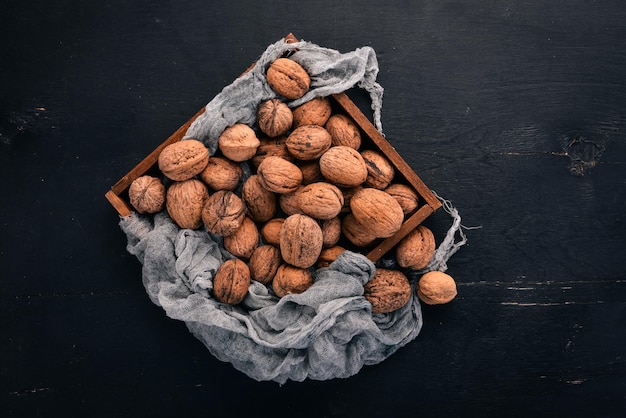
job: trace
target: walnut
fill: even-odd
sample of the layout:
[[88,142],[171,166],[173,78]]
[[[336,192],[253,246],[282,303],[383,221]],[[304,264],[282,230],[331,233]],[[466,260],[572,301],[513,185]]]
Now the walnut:
[[293,109],[292,113],[293,115],[293,128],[295,128],[306,125],[315,125],[324,126],[331,115],[331,105],[329,99],[326,97],[317,97]]
[[217,191],[208,198],[202,210],[202,219],[209,232],[225,237],[233,233],[240,227],[244,220],[245,216],[245,206],[243,202],[237,195],[230,191]]
[[384,190],[391,182],[395,176],[395,172],[394,168],[388,159],[380,152],[372,150],[363,150],[361,154],[366,164],[368,171],[368,176],[364,183],[364,186],[373,187],[377,189]]
[[316,219],[321,220],[327,220],[336,217],[340,212],[343,206],[344,200],[341,190],[332,184],[325,182],[316,182],[303,187],[298,193],[298,206],[303,213]]
[[341,114],[333,114],[328,120],[325,125],[325,127],[331,136],[333,146],[347,146],[356,150],[360,148],[362,139],[361,138],[361,134],[359,129],[352,119],[345,115]]
[[364,188],[359,191],[351,198],[350,203],[351,211],[355,218],[365,229],[370,234],[378,238],[386,238],[391,236],[397,232],[402,225],[404,218],[404,214],[400,205],[393,197],[383,191],[372,188]]
[[249,177],[243,184],[242,189],[241,196],[247,208],[247,213],[254,221],[261,222],[265,222],[274,217],[277,210],[277,203],[276,196],[273,192],[269,191],[262,186],[257,175],[256,174]]
[[313,160],[318,158],[330,148],[331,144],[331,138],[329,133],[323,127],[316,125],[305,125],[297,128],[287,137],[286,144],[289,153],[299,160]]
[[287,216],[295,214],[301,214],[304,212],[300,209],[299,198],[299,194],[302,190],[304,186],[299,186],[295,191],[288,193],[284,193],[279,195],[278,199],[280,208]]
[[274,156],[269,156],[262,161],[257,170],[259,176],[259,180],[263,187],[270,191],[277,193],[287,193],[295,191],[301,185],[302,177],[302,173],[296,165],[280,157]]
[[375,274],[364,286],[364,296],[372,304],[372,313],[387,313],[392,312],[404,306],[410,301],[411,295],[411,286],[406,276],[401,271],[378,268]]
[[218,139],[218,146],[223,155],[233,161],[240,162],[246,161],[255,155],[260,142],[253,129],[246,125],[241,123],[237,123],[225,129]]
[[280,244],[280,233],[282,226],[285,221],[285,218],[274,218],[264,224],[261,228],[261,236],[265,244],[269,244],[278,247]]
[[282,261],[279,249],[272,245],[261,245],[255,249],[249,261],[249,266],[252,279],[266,285],[270,283],[274,277]]
[[243,259],[249,259],[254,251],[258,246],[259,238],[259,232],[257,227],[253,220],[248,217],[244,217],[242,224],[234,233],[224,237],[223,242],[224,248],[236,257]]
[[321,173],[318,160],[310,160],[312,161],[307,161],[299,165],[301,171],[303,176],[302,184],[307,185],[316,182],[324,181],[326,180]]
[[243,174],[243,170],[238,164],[223,157],[212,157],[203,171],[199,175],[200,179],[211,188],[214,190],[228,190],[232,191],[236,189]]
[[277,296],[282,298],[288,294],[298,294],[303,292],[312,286],[313,280],[311,272],[305,268],[300,268],[283,264],[278,269],[272,283],[272,289]]
[[296,267],[307,268],[313,265],[316,261],[322,249],[323,239],[321,228],[315,220],[305,215],[296,214],[288,217],[284,222],[280,232],[280,248],[282,257],[284,261]]
[[316,267],[319,268],[327,267],[338,258],[341,253],[346,250],[340,246],[331,246],[333,247],[326,248],[322,250],[316,264]]
[[200,173],[206,166],[209,160],[209,151],[203,143],[194,139],[186,140],[175,142],[166,146],[160,153],[158,159],[158,167],[165,176],[175,181],[183,181],[191,178]]
[[350,206],[350,201],[354,195],[355,194],[364,187],[360,186],[355,186],[357,187],[343,188],[341,190],[344,197],[344,205],[343,205],[341,213],[348,213],[351,211]]
[[187,229],[199,229],[202,225],[202,209],[209,197],[206,186],[201,181],[194,178],[179,182],[172,183],[167,190],[166,203],[167,210],[171,218],[180,228]]
[[160,212],[165,206],[165,187],[159,178],[146,175],[137,178],[132,182],[129,188],[129,201],[138,213],[143,214],[150,214]]
[[427,266],[434,254],[435,250],[435,240],[432,231],[423,225],[419,226],[407,234],[398,244],[395,251],[397,263],[402,267],[419,270]]
[[399,183],[395,183],[397,184],[392,184],[384,190],[387,193],[393,197],[399,203],[402,208],[405,215],[412,213],[418,206],[419,202],[418,196],[414,189],[409,186]]
[[320,226],[322,230],[323,238],[323,246],[324,248],[333,246],[338,243],[341,236],[341,220],[338,216],[327,220],[320,221]]
[[350,147],[344,146],[333,146],[320,157],[319,164],[322,175],[330,182],[340,187],[354,187],[360,185],[366,180],[368,173],[366,164],[359,152]]
[[260,104],[257,111],[257,122],[261,131],[270,137],[277,137],[285,134],[291,128],[293,121],[293,115],[291,109],[279,99],[270,99]]
[[437,271],[432,271],[424,274],[420,279],[416,288],[416,293],[420,300],[430,305],[440,304],[444,304],[449,302],[455,298],[457,294],[457,290],[455,281],[452,277],[445,273]]
[[292,162],[293,158],[289,152],[286,145],[286,137],[282,136],[277,138],[270,138],[260,139],[260,144],[254,156],[250,161],[256,169],[264,159],[269,156],[277,156]]
[[376,239],[376,237],[366,230],[364,226],[359,223],[355,218],[353,214],[349,213],[342,219],[341,225],[342,233],[350,242],[358,247],[369,247]]
[[227,260],[220,266],[215,274],[213,281],[213,295],[219,301],[228,304],[235,305],[243,301],[248,292],[250,284],[250,272],[248,266],[241,260],[235,258]]
[[304,68],[293,60],[286,58],[278,58],[268,67],[266,75],[267,81],[271,88],[278,94],[288,99],[293,100],[301,97],[309,90],[311,81],[310,77]]

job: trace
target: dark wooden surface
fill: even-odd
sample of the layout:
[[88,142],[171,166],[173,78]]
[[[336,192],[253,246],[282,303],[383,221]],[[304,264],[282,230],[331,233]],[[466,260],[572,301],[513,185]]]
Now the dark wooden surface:
[[[419,1],[357,2],[309,1],[291,5],[263,2],[70,1],[56,2],[5,0],[0,15],[0,177],[0,408],[3,416],[288,416],[344,417],[489,416],[622,416],[626,408],[626,227],[623,220],[626,207],[626,7],[622,1]],[[379,365],[365,367],[357,376],[342,380],[278,384],[254,381],[211,356],[181,323],[170,320],[149,301],[142,286],[140,263],[127,253],[117,217],[103,193],[247,67],[266,47],[288,33],[343,52],[367,45],[376,50],[380,66],[379,80],[385,89],[382,123],[387,137],[428,186],[453,202],[463,217],[469,241],[450,261],[448,271],[458,280],[459,296],[451,305],[423,308],[425,325],[417,339]],[[427,221],[440,238],[450,221],[441,210]],[[355,100],[367,111],[367,100],[357,94]]]

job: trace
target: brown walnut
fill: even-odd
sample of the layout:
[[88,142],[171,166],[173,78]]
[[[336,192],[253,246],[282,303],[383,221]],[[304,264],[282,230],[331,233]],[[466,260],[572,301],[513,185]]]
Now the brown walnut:
[[326,220],[320,221],[320,226],[322,230],[323,238],[323,247],[325,248],[330,247],[336,245],[341,237],[341,220],[339,216]]
[[241,162],[251,159],[255,155],[260,142],[253,129],[246,125],[241,123],[237,123],[225,129],[218,139],[218,146],[223,155],[232,161]]
[[260,104],[257,111],[257,122],[260,130],[268,136],[273,138],[283,135],[292,127],[293,119],[293,115],[291,109],[279,99],[270,99]]
[[287,263],[297,267],[306,268],[310,267],[314,265],[322,249],[323,243],[323,237],[321,228],[317,222],[312,218],[305,215],[296,214],[288,217],[283,224],[280,233],[280,248],[282,257]]
[[361,154],[366,164],[368,171],[368,176],[363,185],[383,190],[391,183],[395,175],[395,169],[387,158],[380,152],[372,150],[363,150]]
[[417,194],[414,189],[409,186],[399,183],[395,183],[397,184],[392,184],[384,190],[387,193],[393,197],[399,203],[402,208],[405,215],[412,213],[418,207],[419,199]]
[[366,228],[357,221],[352,213],[348,213],[342,220],[341,225],[342,233],[350,242],[358,247],[367,247],[373,243],[376,239],[376,237],[366,230]]
[[427,266],[433,257],[435,250],[435,239],[432,231],[423,225],[420,225],[405,236],[398,244],[396,248],[396,260],[401,267],[419,270]]
[[264,159],[269,156],[277,156],[290,161],[294,161],[286,146],[286,137],[282,136],[277,138],[268,138],[260,139],[260,144],[254,156],[250,161],[256,169]]
[[313,280],[311,272],[305,268],[300,268],[283,264],[278,269],[272,281],[272,288],[277,296],[282,298],[288,294],[298,294],[303,292],[312,286]]
[[297,159],[302,160],[313,160],[318,158],[330,148],[331,144],[331,138],[329,133],[323,127],[316,125],[305,125],[297,128],[287,137],[286,144],[289,153]]
[[336,217],[340,212],[343,206],[344,200],[342,192],[338,187],[326,182],[318,182],[304,186],[298,193],[298,206],[303,213],[316,219],[321,220],[327,220]]
[[229,235],[224,237],[223,245],[226,250],[236,257],[243,259],[249,259],[254,251],[258,246],[259,238],[259,231],[254,221],[248,217],[245,217],[241,225],[236,231]]
[[404,306],[410,301],[411,295],[411,286],[406,276],[401,271],[378,268],[375,274],[364,286],[364,296],[372,304],[372,313],[387,313],[392,312]]
[[203,143],[194,139],[189,139],[172,143],[166,146],[159,155],[158,160],[158,167],[165,176],[175,181],[183,181],[191,178],[200,173],[206,166],[209,160],[209,151]]
[[299,203],[299,195],[303,188],[303,186],[299,186],[295,191],[287,193],[280,194],[278,198],[280,208],[287,216],[295,214],[302,214]]
[[457,295],[457,290],[455,281],[452,277],[445,273],[437,271],[432,271],[424,274],[420,279],[416,288],[416,293],[420,300],[430,305],[450,303]]
[[280,157],[274,156],[269,156],[262,161],[258,167],[257,172],[261,185],[268,190],[278,194],[293,192],[301,185],[302,179],[302,173],[296,165]]
[[270,283],[274,277],[279,267],[282,263],[280,252],[278,248],[272,245],[261,245],[255,249],[249,261],[249,266],[252,279],[266,285]]
[[310,77],[304,68],[293,60],[286,58],[278,58],[268,67],[266,75],[267,81],[271,88],[280,95],[288,99],[293,100],[301,97],[309,90],[311,81]]
[[354,195],[350,201],[350,206],[355,219],[365,228],[368,233],[378,238],[386,238],[391,236],[397,232],[402,225],[404,218],[404,214],[400,205],[393,197],[383,191],[372,188],[363,188]]
[[215,274],[213,281],[213,295],[219,301],[227,304],[236,305],[243,301],[248,292],[250,284],[250,272],[248,266],[241,260],[235,258],[227,260],[220,266]]
[[327,267],[338,258],[341,253],[346,250],[340,246],[331,246],[333,247],[326,248],[322,250],[316,264],[316,267],[319,268]]
[[243,170],[238,164],[223,157],[212,157],[203,171],[199,175],[200,179],[212,189],[215,190],[228,190],[232,191],[236,189],[243,174]]
[[146,175],[139,177],[132,182],[129,188],[129,201],[138,213],[143,214],[150,214],[160,212],[165,206],[166,195],[165,192],[165,187],[159,178]]
[[233,233],[240,227],[244,220],[246,211],[243,201],[234,193],[230,191],[218,191],[211,195],[207,200],[202,210],[202,219],[209,232],[225,237]]
[[202,225],[202,209],[209,198],[209,195],[206,186],[199,180],[193,178],[187,180],[173,183],[168,187],[166,198],[166,204],[167,210],[171,218],[180,228],[187,229],[199,229]]
[[283,224],[285,220],[284,218],[274,218],[264,224],[261,228],[261,236],[265,244],[269,244],[278,247],[280,244],[280,232]]
[[276,195],[272,192],[264,188],[260,183],[258,175],[254,174],[245,181],[242,187],[241,196],[247,208],[247,213],[254,221],[261,222],[265,222],[273,218],[277,210],[277,204]]
[[320,170],[323,176],[330,182],[339,187],[354,187],[360,185],[366,180],[368,173],[366,164],[359,152],[350,147],[344,146],[333,146],[321,156],[319,160]]
[[360,131],[357,125],[353,121],[352,119],[345,115],[341,114],[335,114],[330,117],[326,123],[325,126],[332,138],[332,142],[333,146],[347,146],[357,150],[360,148],[362,140]]
[[317,97],[293,109],[293,128],[295,128],[306,125],[315,125],[324,126],[331,115],[331,105],[329,99],[326,97]]

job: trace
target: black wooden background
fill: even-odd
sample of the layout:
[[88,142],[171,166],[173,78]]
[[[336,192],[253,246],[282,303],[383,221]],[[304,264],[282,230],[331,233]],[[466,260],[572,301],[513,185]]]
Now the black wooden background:
[[[2,416],[314,416],[318,417],[519,416],[621,416],[626,410],[626,224],[626,6],[622,0],[482,1],[236,1],[3,1],[0,15],[0,408]],[[181,324],[168,318],[148,298],[142,286],[140,263],[127,253],[116,213],[103,196],[107,189],[243,71],[269,45],[288,33],[344,53],[365,45],[375,48],[380,66],[379,81],[385,89],[382,123],[387,137],[429,187],[453,202],[463,217],[469,241],[450,261],[448,272],[458,280],[459,296],[449,305],[423,308],[425,324],[417,339],[377,366],[367,366],[351,379],[294,383],[256,382],[213,357]],[[440,238],[451,221],[441,210],[427,221]]]

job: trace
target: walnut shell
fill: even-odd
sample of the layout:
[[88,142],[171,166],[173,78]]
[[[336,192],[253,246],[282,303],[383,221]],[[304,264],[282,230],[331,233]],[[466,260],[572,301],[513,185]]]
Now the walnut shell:
[[270,283],[276,274],[277,270],[282,263],[280,252],[278,248],[272,245],[261,245],[255,249],[250,258],[249,263],[250,274],[252,279],[266,285]]
[[243,175],[243,170],[238,164],[223,157],[212,157],[203,171],[199,175],[200,179],[211,188],[214,190],[228,190],[232,191],[236,189]]
[[206,186],[199,180],[193,178],[184,181],[172,183],[167,190],[166,201],[167,210],[171,218],[180,228],[187,229],[199,229],[202,225],[202,209],[209,198],[209,195]]
[[261,228],[261,236],[265,244],[269,244],[278,247],[280,244],[280,232],[282,228],[283,223],[285,222],[285,218],[274,218],[264,224]]
[[452,277],[445,273],[437,271],[432,271],[423,275],[420,279],[416,288],[416,294],[424,303],[431,305],[448,303],[455,298],[457,294],[457,290],[455,281]]
[[287,137],[286,144],[289,153],[299,160],[313,160],[318,158],[330,148],[331,144],[331,138],[329,133],[323,127],[316,125],[305,125],[297,128]]
[[321,228],[317,222],[312,218],[305,215],[295,214],[286,218],[282,226],[280,234],[280,248],[282,257],[284,261],[296,267],[307,268],[314,265],[322,249],[323,239]]
[[427,266],[434,254],[436,245],[434,236],[431,230],[422,225],[420,225],[405,236],[398,244],[395,252],[398,265],[405,268],[410,268],[415,270],[419,270]]
[[248,217],[245,217],[240,227],[233,233],[227,236],[225,236],[223,242],[224,248],[236,257],[243,259],[249,259],[254,251],[258,246],[259,238],[259,231],[254,221]]
[[309,90],[311,81],[310,77],[304,68],[293,60],[286,58],[278,58],[268,67],[266,75],[267,81],[271,88],[280,95],[288,99],[293,100],[301,97]]
[[175,142],[166,146],[161,152],[158,158],[158,166],[161,172],[167,177],[175,181],[183,181],[191,178],[200,173],[206,166],[209,160],[209,151],[203,143],[194,139],[190,139]]
[[341,253],[346,250],[340,246],[331,246],[333,247],[326,248],[322,250],[316,264],[316,267],[319,268],[327,267],[338,258]]
[[245,218],[245,206],[243,202],[237,195],[230,191],[217,191],[208,198],[202,210],[202,219],[209,232],[225,237],[235,232],[242,224]]
[[260,104],[257,111],[257,122],[260,130],[268,136],[271,137],[277,137],[285,134],[292,127],[293,119],[293,115],[291,109],[279,99],[270,99]]
[[387,313],[392,312],[404,306],[410,301],[411,295],[411,286],[406,276],[401,271],[378,268],[375,274],[364,286],[364,296],[372,304],[372,313]]
[[255,174],[249,177],[243,184],[242,189],[241,196],[247,208],[247,213],[254,221],[261,222],[265,222],[273,218],[277,210],[277,203],[276,196],[273,192],[269,191],[261,185],[258,175]]
[[236,259],[228,259],[220,266],[215,274],[213,281],[213,295],[219,301],[227,304],[236,305],[243,301],[248,292],[250,284],[250,272],[248,267],[242,260]]
[[319,164],[322,175],[330,182],[339,187],[354,187],[360,185],[366,180],[368,173],[366,164],[359,152],[350,147],[344,146],[333,146],[320,157]]
[[286,146],[286,137],[282,136],[277,138],[270,138],[260,139],[260,144],[254,156],[250,161],[256,169],[264,159],[269,156],[277,156],[287,160],[288,161],[294,161]]
[[303,292],[312,286],[313,280],[311,272],[305,268],[300,268],[283,264],[278,269],[272,281],[272,289],[277,296],[282,298],[288,294],[298,294]]
[[303,176],[302,184],[305,185],[326,180],[323,176],[320,169],[318,160],[310,160],[312,161],[307,161],[299,165],[301,171]]
[[303,214],[299,204],[299,194],[302,190],[304,186],[299,186],[295,191],[287,193],[280,194],[278,198],[280,208],[287,216],[295,214]]
[[246,125],[241,123],[237,123],[225,129],[218,139],[218,147],[224,156],[233,161],[242,162],[252,158],[255,155],[260,142],[253,129]]
[[287,193],[295,191],[301,185],[302,177],[302,173],[296,165],[280,157],[274,156],[269,156],[262,161],[257,170],[260,182],[266,189],[275,193]]
[[360,130],[354,121],[346,115],[340,114],[331,115],[326,123],[325,127],[331,136],[333,146],[347,146],[357,150],[360,148],[362,139]]
[[419,203],[419,199],[418,195],[414,189],[409,186],[399,183],[395,183],[397,184],[392,184],[384,190],[387,193],[393,197],[399,203],[402,208],[405,215],[412,213],[417,208]]
[[298,193],[298,206],[303,213],[316,219],[321,220],[327,220],[336,217],[340,212],[343,206],[344,200],[342,192],[338,187],[326,182],[318,182],[304,186]]
[[350,205],[352,213],[357,221],[372,235],[378,238],[386,238],[391,236],[397,232],[402,225],[404,218],[404,214],[400,205],[393,197],[383,191],[372,188],[363,188],[354,195],[350,201]]
[[350,213],[344,217],[341,223],[342,233],[350,242],[358,247],[367,247],[373,243],[376,239],[376,237],[366,230],[367,229],[355,219],[354,215]]
[[366,164],[368,171],[368,176],[363,185],[383,190],[391,183],[395,175],[395,169],[387,158],[380,152],[372,150],[363,150],[361,154]]
[[143,214],[150,214],[160,212],[165,206],[166,195],[165,191],[165,187],[159,178],[146,175],[137,178],[132,182],[129,188],[129,201],[138,213]]
[[324,248],[333,246],[338,243],[338,242],[341,237],[341,220],[338,216],[327,220],[320,221],[320,226],[322,230],[323,238],[323,246]]
[[357,187],[343,188],[341,190],[344,197],[344,204],[341,212],[344,213],[348,213],[351,211],[350,206],[350,201],[354,195],[355,194],[364,187],[360,186],[355,186]]
[[306,125],[315,125],[324,126],[331,115],[332,110],[330,100],[326,97],[317,97],[293,109],[292,113],[293,115],[293,128],[295,128]]

